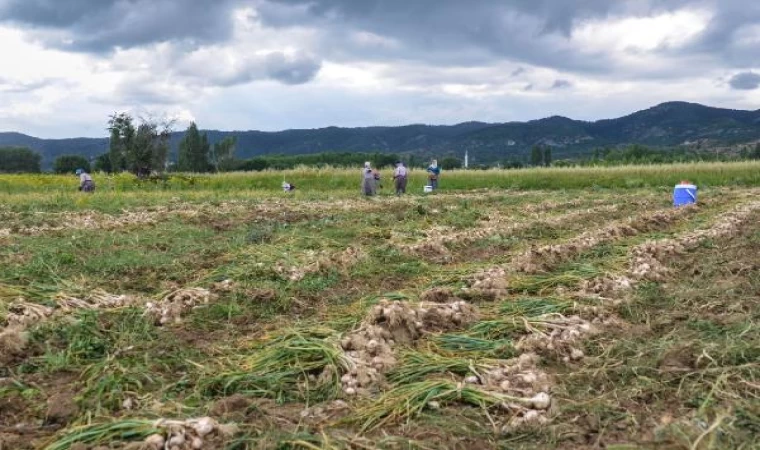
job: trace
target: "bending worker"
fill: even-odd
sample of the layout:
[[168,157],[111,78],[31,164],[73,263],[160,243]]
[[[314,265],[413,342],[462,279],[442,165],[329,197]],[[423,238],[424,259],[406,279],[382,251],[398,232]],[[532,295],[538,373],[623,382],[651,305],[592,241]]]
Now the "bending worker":
[[95,185],[90,175],[82,169],[77,169],[76,174],[80,179],[80,184],[78,190],[80,191],[92,193],[95,189]]

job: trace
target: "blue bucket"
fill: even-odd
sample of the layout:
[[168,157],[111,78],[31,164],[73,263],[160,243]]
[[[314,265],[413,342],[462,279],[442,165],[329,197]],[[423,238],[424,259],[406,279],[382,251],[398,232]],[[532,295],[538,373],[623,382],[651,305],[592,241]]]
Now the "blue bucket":
[[674,206],[677,207],[690,204],[693,204],[697,202],[697,187],[694,185],[684,184],[676,185],[674,190],[673,197]]

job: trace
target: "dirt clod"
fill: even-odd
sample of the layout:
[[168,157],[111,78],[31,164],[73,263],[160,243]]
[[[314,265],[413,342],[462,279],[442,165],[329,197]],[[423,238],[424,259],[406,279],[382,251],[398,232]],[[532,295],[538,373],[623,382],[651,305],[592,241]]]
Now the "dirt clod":
[[45,424],[60,424],[65,425],[75,418],[78,413],[79,409],[75,402],[73,394],[69,393],[58,393],[51,396],[47,401],[47,409],[45,417]]
[[463,300],[454,294],[453,290],[446,288],[433,288],[423,292],[420,296],[420,301],[424,302],[433,303],[448,303]]
[[4,365],[9,363],[14,358],[23,355],[23,354],[28,342],[28,335],[19,327],[10,327],[0,331],[0,364]]
[[252,401],[248,398],[240,394],[236,394],[218,400],[210,407],[209,411],[212,415],[222,417],[228,417],[235,416],[233,417],[245,416],[247,410],[252,405]]

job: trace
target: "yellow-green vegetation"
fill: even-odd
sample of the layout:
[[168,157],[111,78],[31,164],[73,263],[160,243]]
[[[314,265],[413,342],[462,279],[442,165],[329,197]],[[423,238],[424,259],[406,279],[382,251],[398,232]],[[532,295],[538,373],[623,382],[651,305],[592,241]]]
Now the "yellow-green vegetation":
[[[623,188],[650,187],[670,187],[684,179],[699,180],[701,187],[730,185],[749,186],[760,186],[760,161],[744,161],[737,162],[687,163],[608,167],[579,167],[537,168],[514,170],[457,170],[445,172],[442,176],[440,186],[443,191],[492,188],[533,189]],[[218,195],[233,194],[237,191],[276,191],[284,180],[293,183],[299,193],[307,192],[355,194],[359,189],[360,169],[330,168],[305,168],[284,171],[236,172],[212,175],[202,174],[171,174],[139,180],[129,174],[109,175],[96,173],[94,177],[99,191],[114,192],[137,191],[214,191]],[[65,194],[75,190],[79,179],[72,175],[26,174],[0,176],[0,193],[30,193],[37,192]],[[410,170],[409,192],[421,192],[426,182],[426,171],[419,169]],[[385,189],[392,193],[392,169],[381,171]]]
[[[642,167],[444,172],[439,192],[423,196],[424,172],[414,173],[408,196],[391,196],[389,173],[377,198],[361,198],[356,171],[320,170],[173,177],[167,180],[137,181],[128,176],[95,175],[96,193],[78,194],[75,177],[44,175],[0,176],[0,449],[316,449],[627,448],[705,449],[756,448],[760,430],[760,226],[760,164],[709,164]],[[673,184],[685,178],[701,186],[699,206],[674,211],[670,198]],[[281,192],[282,178],[297,185],[295,193]]]

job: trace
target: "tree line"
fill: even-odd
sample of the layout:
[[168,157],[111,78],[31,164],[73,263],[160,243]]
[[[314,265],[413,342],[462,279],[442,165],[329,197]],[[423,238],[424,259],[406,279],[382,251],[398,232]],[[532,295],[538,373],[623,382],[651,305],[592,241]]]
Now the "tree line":
[[714,161],[760,160],[760,142],[753,145],[745,145],[737,152],[731,152],[706,149],[684,147],[666,148],[653,148],[636,144],[621,148],[598,148],[594,150],[590,157],[580,158],[579,163],[583,165],[609,165],[607,166],[638,164],[662,164],[683,162]]
[[[92,162],[80,155],[59,155],[52,166],[55,173],[73,173],[77,168],[107,172],[131,172],[139,177],[170,171],[202,173],[206,172],[280,170],[301,166],[322,167],[357,167],[368,161],[376,168],[392,166],[399,159],[409,167],[426,167],[430,161],[415,154],[338,152],[292,155],[266,155],[245,159],[235,158],[237,139],[231,136],[211,145],[205,132],[201,133],[194,121],[189,125],[179,143],[176,164],[169,162],[170,144],[173,121],[141,117],[137,120],[127,113],[116,113],[108,117],[107,128],[110,135],[108,152],[97,156]],[[511,159],[495,163],[498,168],[521,168],[528,164],[532,166],[603,165],[645,164],[699,161],[720,161],[760,159],[760,143],[743,146],[739,152],[723,152],[706,149],[679,147],[663,149],[634,144],[620,148],[598,148],[590,155],[555,161],[552,157],[552,148],[544,145],[533,145],[528,161]],[[6,147],[0,149],[0,173],[41,172],[41,155],[28,148]],[[462,168],[462,160],[455,157],[443,157],[438,164],[445,170]],[[473,167],[485,169],[493,166],[481,164]]]

